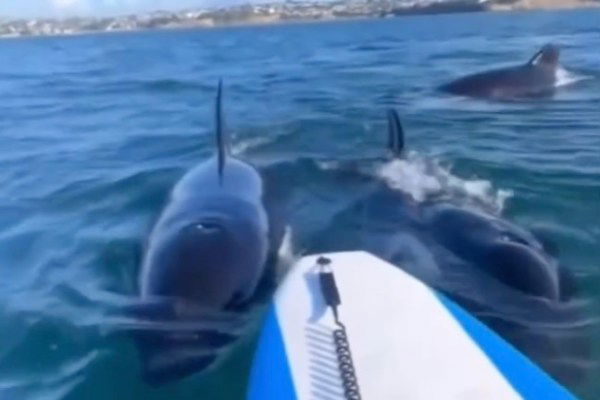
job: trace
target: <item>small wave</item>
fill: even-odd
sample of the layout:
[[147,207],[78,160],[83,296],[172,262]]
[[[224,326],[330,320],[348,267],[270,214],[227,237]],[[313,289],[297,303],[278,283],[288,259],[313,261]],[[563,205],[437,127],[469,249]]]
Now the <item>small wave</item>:
[[375,172],[376,176],[384,180],[390,188],[407,193],[417,202],[422,202],[434,198],[441,198],[460,202],[464,205],[473,205],[482,206],[486,209],[499,213],[503,210],[506,200],[512,196],[512,192],[508,190],[494,189],[490,181],[479,179],[463,179],[452,174],[449,169],[443,167],[436,161],[425,158],[412,151],[405,159],[396,159],[381,165]]
[[354,51],[361,52],[366,51],[383,51],[393,49],[394,47],[390,45],[372,44],[362,44],[354,47],[349,50]]
[[232,153],[235,155],[239,155],[244,153],[249,150],[269,144],[273,139],[269,137],[264,136],[262,137],[255,137],[240,141],[232,146]]
[[[0,382],[0,397],[5,398],[32,398],[48,400],[63,399],[73,392],[85,379],[84,374],[101,355],[98,350],[94,350],[75,359],[65,361],[55,369],[40,373],[21,375],[17,373],[13,373],[14,376],[4,377]],[[57,350],[57,345],[53,344],[50,348],[52,352]]]
[[150,90],[159,91],[170,92],[174,91],[195,90],[210,90],[210,87],[201,83],[187,80],[171,79],[158,79],[154,80],[147,80],[139,82],[143,88]]

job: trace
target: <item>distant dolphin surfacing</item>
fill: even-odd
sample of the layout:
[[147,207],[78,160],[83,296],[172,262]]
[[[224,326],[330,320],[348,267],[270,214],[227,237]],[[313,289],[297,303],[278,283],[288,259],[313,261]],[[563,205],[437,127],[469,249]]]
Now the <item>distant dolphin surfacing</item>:
[[497,69],[466,76],[441,86],[440,90],[454,94],[481,98],[502,99],[551,96],[555,91],[557,80],[557,70],[559,66],[559,48],[552,44],[546,44],[525,64]]
[[216,124],[217,154],[188,171],[174,187],[168,202],[150,235],[141,268],[139,283],[141,298],[151,306],[140,310],[144,321],[151,322],[150,326],[133,333],[141,356],[143,377],[149,384],[160,384],[185,377],[209,367],[217,359],[219,350],[236,340],[240,333],[238,328],[245,326],[243,316],[269,282],[283,237],[280,222],[271,213],[266,185],[259,171],[251,165],[232,156],[229,151],[229,140],[223,126],[222,107],[222,85],[219,81],[216,105]]
[[[572,300],[577,290],[572,274],[547,250],[551,247],[530,233],[494,215],[465,208],[448,200],[429,199],[421,202],[414,200],[409,194],[391,188],[384,182],[378,182],[369,192],[334,215],[325,227],[308,237],[305,247],[312,252],[324,252],[365,250],[396,265],[459,303],[563,383],[574,383],[582,380],[587,373],[590,360],[588,321],[581,304]],[[404,139],[399,118],[395,110],[388,113],[389,129],[389,149],[393,158],[402,157]]]

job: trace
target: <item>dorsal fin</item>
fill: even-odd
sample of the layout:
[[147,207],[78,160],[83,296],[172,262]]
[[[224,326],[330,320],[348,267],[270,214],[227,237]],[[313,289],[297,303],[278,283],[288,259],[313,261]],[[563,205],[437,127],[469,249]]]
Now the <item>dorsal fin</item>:
[[559,49],[555,44],[549,43],[542,47],[539,51],[534,54],[527,63],[527,65],[536,65],[543,64],[553,66],[557,66],[559,59]]
[[218,165],[219,180],[222,184],[226,158],[229,153],[229,141],[224,126],[222,106],[222,79],[220,79],[218,85],[215,108],[215,122]]
[[394,157],[400,157],[403,151],[404,145],[404,134],[400,120],[400,118],[396,110],[392,109],[388,109],[388,147]]
[[537,63],[543,52],[543,49],[540,49],[531,57],[527,63],[527,65],[534,65]]

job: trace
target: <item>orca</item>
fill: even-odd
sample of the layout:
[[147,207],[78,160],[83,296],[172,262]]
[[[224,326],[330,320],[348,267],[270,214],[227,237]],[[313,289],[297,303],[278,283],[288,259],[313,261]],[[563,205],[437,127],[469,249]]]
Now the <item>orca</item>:
[[[581,382],[589,371],[591,357],[589,323],[584,304],[577,299],[577,283],[571,271],[560,263],[559,258],[546,251],[550,246],[528,231],[491,212],[467,207],[446,197],[417,201],[407,193],[390,187],[386,182],[381,181],[370,186],[368,191],[332,216],[324,226],[305,237],[305,248],[312,253],[364,250],[390,262],[414,276],[430,287],[456,301],[561,382],[567,384]],[[394,109],[388,112],[388,162],[403,156],[405,139],[399,116]]]
[[479,98],[500,99],[512,99],[532,97],[544,97],[553,95],[556,89],[557,81],[557,71],[559,67],[559,48],[553,44],[546,44],[525,64],[495,69],[466,76],[440,86],[439,90],[452,94]]
[[153,386],[180,379],[204,370],[219,360],[220,351],[237,341],[248,324],[248,314],[265,293],[272,289],[277,261],[285,230],[285,222],[280,220],[281,214],[273,211],[273,199],[269,195],[270,190],[261,173],[255,166],[231,155],[229,135],[224,126],[222,104],[222,81],[219,81],[215,106],[216,154],[192,168],[176,183],[165,206],[151,232],[143,256],[139,276],[139,293],[143,306],[136,311],[148,326],[136,330],[133,334],[141,358],[143,379]]

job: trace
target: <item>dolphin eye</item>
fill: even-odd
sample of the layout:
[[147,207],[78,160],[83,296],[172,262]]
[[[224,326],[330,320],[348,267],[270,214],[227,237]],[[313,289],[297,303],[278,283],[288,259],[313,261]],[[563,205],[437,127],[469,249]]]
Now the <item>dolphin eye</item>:
[[504,232],[501,237],[501,240],[505,242],[509,242],[521,244],[526,246],[530,244],[528,241],[516,235],[506,232]]
[[221,227],[217,224],[213,222],[200,222],[202,223],[198,223],[193,226],[194,228],[195,229],[202,232],[206,232],[211,231],[220,230]]

